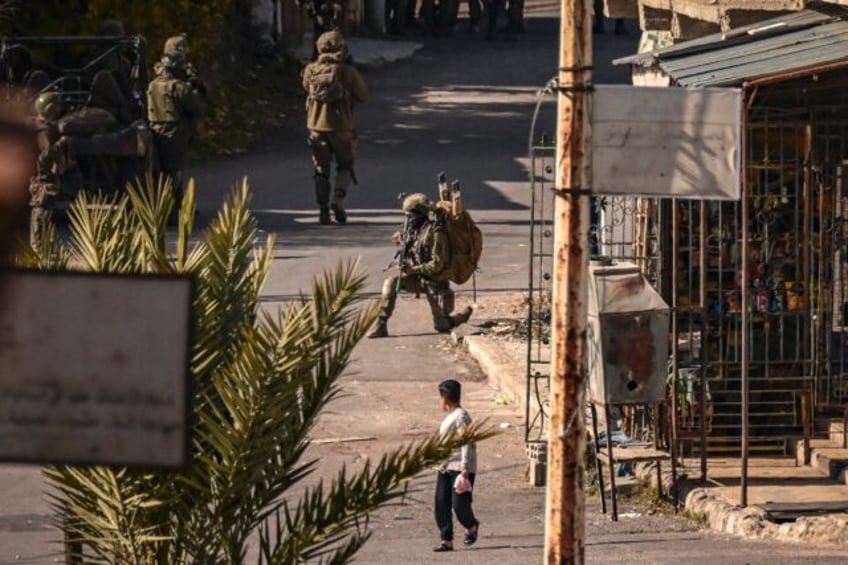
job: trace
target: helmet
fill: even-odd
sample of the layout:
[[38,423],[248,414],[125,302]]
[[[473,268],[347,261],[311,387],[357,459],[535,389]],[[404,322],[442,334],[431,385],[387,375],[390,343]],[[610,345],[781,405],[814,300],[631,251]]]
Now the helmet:
[[120,21],[113,19],[106,19],[101,24],[98,33],[102,36],[121,36],[125,35],[124,27]]
[[184,60],[189,51],[188,39],[186,34],[181,34],[181,35],[169,37],[165,42],[163,50],[163,54],[168,55],[180,54]]
[[432,207],[430,199],[424,194],[420,193],[415,193],[405,197],[403,201],[402,208],[404,212],[417,214],[422,216],[427,214],[431,209]]
[[341,33],[335,29],[324,33],[317,39],[316,46],[319,54],[326,53],[334,53],[343,51],[346,47],[346,43]]
[[53,92],[47,92],[39,95],[35,102],[35,110],[39,115],[48,120],[55,120],[62,114],[62,99],[59,93]]

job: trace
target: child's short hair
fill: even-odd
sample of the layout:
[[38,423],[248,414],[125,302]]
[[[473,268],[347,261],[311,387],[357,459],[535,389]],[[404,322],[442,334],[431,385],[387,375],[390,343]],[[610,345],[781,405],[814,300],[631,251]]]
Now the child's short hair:
[[461,384],[455,380],[452,379],[443,381],[439,384],[438,388],[440,395],[444,397],[450,402],[458,404],[461,400]]

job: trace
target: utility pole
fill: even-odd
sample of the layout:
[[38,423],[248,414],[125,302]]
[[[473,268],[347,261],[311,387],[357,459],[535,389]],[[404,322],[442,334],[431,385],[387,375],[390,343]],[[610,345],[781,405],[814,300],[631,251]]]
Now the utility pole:
[[547,489],[545,557],[548,565],[570,564],[581,565],[585,562],[584,534],[585,530],[584,463],[585,452],[584,381],[586,377],[587,289],[589,250],[588,236],[591,175],[591,88],[593,0],[562,0],[556,158],[557,164],[557,197],[555,205],[552,316],[552,355]]

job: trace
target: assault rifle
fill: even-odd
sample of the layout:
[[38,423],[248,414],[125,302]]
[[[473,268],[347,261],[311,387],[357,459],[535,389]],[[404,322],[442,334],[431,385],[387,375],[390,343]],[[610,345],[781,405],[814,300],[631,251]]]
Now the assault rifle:
[[[414,234],[409,216],[406,215],[400,235],[400,240],[397,245],[395,253],[391,261],[383,270],[384,272],[396,265],[398,269],[398,275],[395,292],[399,292],[401,281],[403,274],[403,268],[412,252],[412,246],[414,242]],[[403,199],[407,194],[401,193],[398,198]]]

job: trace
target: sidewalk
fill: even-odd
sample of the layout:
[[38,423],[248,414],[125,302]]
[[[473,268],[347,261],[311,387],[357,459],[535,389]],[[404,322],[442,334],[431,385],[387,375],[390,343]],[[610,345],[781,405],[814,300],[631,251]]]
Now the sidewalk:
[[[774,540],[811,544],[830,544],[848,547],[848,513],[839,507],[848,508],[848,485],[811,466],[798,465],[794,459],[755,457],[749,459],[748,486],[748,508],[740,507],[740,459],[714,458],[708,459],[708,483],[703,485],[697,479],[700,475],[700,459],[686,459],[677,474],[684,477],[678,481],[679,494],[691,516],[701,516],[713,530],[749,539]],[[524,312],[511,313],[503,307],[504,302],[520,303],[521,296],[518,292],[510,301],[500,300],[500,304],[486,303],[484,299],[474,316],[472,325],[456,337],[464,343],[470,356],[477,361],[492,387],[505,399],[523,408],[525,398],[527,350],[524,342],[491,335],[478,328],[494,320],[504,321],[504,317],[512,316],[516,320],[524,320]],[[831,513],[776,522],[765,509],[798,508],[811,504],[839,508]],[[647,465],[637,466],[637,476],[655,480],[654,467]],[[664,466],[664,489],[671,487],[670,471]]]
[[[356,65],[364,67],[375,67],[412,57],[415,53],[423,47],[423,43],[411,41],[401,40],[378,39],[352,36],[346,38],[349,51]],[[311,33],[305,35],[302,43],[295,51],[296,57],[302,62],[308,62],[312,54],[313,37]]]

